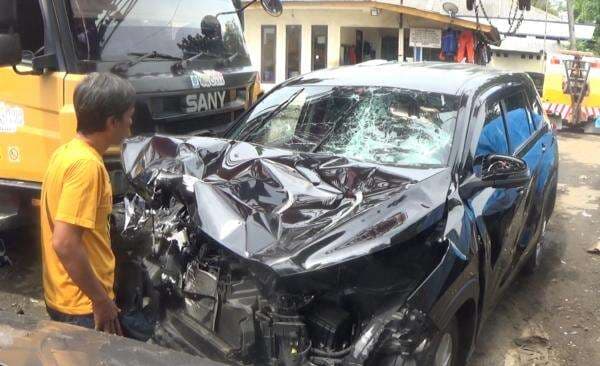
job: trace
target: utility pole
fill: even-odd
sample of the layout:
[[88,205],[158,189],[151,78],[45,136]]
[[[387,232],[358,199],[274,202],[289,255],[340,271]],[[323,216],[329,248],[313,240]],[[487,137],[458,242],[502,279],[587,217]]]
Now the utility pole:
[[574,16],[574,3],[573,5],[574,0],[567,0],[567,7],[568,17],[569,29],[570,49],[572,50],[576,50],[576,41],[575,36],[574,21],[575,23]]

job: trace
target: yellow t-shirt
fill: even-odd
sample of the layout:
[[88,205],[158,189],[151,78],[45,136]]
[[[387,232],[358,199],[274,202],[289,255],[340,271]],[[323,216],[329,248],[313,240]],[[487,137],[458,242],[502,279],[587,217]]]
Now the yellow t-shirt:
[[60,261],[52,245],[52,237],[55,221],[61,221],[85,228],[82,239],[91,267],[111,298],[114,299],[113,285],[114,281],[115,258],[111,249],[109,233],[109,215],[112,209],[112,191],[107,171],[98,152],[81,139],[77,138],[58,148],[52,156],[43,181],[41,201],[41,214],[43,282],[46,305],[63,313],[75,315],[89,314],[93,312],[91,301],[72,280]]

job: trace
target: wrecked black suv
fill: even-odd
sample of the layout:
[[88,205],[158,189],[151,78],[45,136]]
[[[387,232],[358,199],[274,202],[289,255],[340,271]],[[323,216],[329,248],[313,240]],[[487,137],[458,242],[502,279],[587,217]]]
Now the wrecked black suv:
[[226,138],[154,136],[130,138],[124,145],[122,161],[135,193],[114,210],[113,239],[118,262],[117,297],[123,312],[145,326],[139,338],[152,337],[155,342],[230,364],[287,365],[462,365],[470,355],[483,319],[520,269],[533,270],[539,261],[544,230],[554,207],[557,179],[557,142],[544,117],[532,80],[524,74],[500,73],[469,65],[388,63],[383,65],[355,66],[314,72],[289,81],[275,88],[238,120]]

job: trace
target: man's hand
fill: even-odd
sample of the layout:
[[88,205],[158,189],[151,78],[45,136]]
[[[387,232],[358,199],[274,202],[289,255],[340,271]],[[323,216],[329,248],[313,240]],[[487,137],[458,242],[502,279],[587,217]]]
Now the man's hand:
[[53,237],[53,247],[59,259],[73,281],[92,301],[95,324],[95,329],[114,334],[122,335],[120,324],[118,318],[119,309],[109,297],[106,291],[94,273],[91,266],[85,249],[81,241],[84,228],[59,221],[56,221]]
[[120,310],[113,301],[108,298],[100,301],[93,302],[93,310],[95,325],[95,329],[101,331],[122,336],[122,333],[118,316]]

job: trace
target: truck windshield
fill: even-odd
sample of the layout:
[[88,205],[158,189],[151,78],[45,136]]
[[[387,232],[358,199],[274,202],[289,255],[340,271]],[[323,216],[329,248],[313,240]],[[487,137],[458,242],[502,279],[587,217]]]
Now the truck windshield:
[[202,54],[199,60],[208,59],[212,62],[227,60],[227,66],[245,66],[251,64],[244,42],[242,29],[237,14],[217,14],[236,10],[231,0],[180,0],[176,1],[154,0],[67,0],[69,4],[70,24],[77,55],[80,60],[99,61],[123,61],[132,56],[152,52],[183,59]]
[[274,91],[261,100],[249,114],[242,118],[230,138],[276,148],[281,148],[302,152],[316,152],[332,154],[373,163],[417,167],[447,166],[456,123],[459,100],[458,96],[396,88],[361,86],[288,86]]

